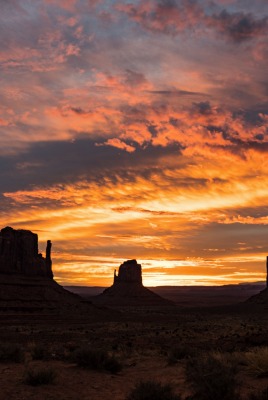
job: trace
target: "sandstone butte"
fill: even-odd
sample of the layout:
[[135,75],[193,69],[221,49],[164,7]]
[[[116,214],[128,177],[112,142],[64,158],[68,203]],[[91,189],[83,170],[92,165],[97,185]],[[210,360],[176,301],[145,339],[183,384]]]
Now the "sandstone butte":
[[22,275],[30,277],[41,277],[53,279],[51,255],[51,249],[52,245],[50,239],[47,242],[45,259],[38,251],[38,235],[28,230],[19,229],[18,231],[10,227],[6,227],[1,230],[0,235],[0,273],[10,275]]
[[143,286],[142,279],[142,266],[134,259],[123,262],[124,263],[120,265],[118,273],[114,270],[114,280],[112,286],[104,290],[104,292],[93,299],[93,303],[109,306],[129,307],[130,306],[171,306],[175,305],[169,300],[165,299]]
[[28,230],[21,229],[17,230],[10,227],[5,227],[0,232],[0,312],[8,313],[17,312],[58,312],[64,309],[74,309],[81,306],[83,302],[79,296],[69,292],[59,285],[53,278],[51,254],[52,245],[50,240],[47,241],[46,254],[44,258],[38,251],[38,235]]

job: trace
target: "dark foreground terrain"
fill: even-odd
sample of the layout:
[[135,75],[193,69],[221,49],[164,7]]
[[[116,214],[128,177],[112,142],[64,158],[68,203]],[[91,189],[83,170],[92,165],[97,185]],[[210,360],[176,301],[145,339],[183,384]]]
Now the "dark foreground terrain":
[[[145,400],[144,391],[137,389],[135,397],[128,397],[135,386],[141,381],[151,381],[169,385],[169,389],[174,391],[174,396],[159,397],[159,399],[233,400],[244,399],[259,400],[268,399],[265,391],[268,386],[268,306],[246,303],[242,305],[237,302],[234,306],[225,305],[213,307],[196,306],[196,300],[193,300],[194,307],[164,307],[120,309],[110,311],[103,308],[92,317],[90,306],[88,313],[84,309],[69,315],[66,310],[51,314],[44,310],[39,313],[18,313],[9,311],[0,313],[0,399],[69,400],[106,400],[115,399]],[[155,393],[150,398],[155,399]]]

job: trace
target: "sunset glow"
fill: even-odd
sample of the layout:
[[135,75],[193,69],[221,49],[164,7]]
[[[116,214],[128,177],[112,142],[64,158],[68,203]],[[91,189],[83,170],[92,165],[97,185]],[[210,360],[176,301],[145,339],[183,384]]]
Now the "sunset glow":
[[268,6],[267,0],[192,0],[90,0],[46,1],[15,0],[1,3],[1,33],[0,56],[1,80],[0,133],[1,227],[10,226],[16,229],[30,229],[39,235],[40,250],[44,253],[46,239],[52,240],[53,269],[56,281],[63,284],[109,286],[112,282],[113,272],[124,260],[136,258],[143,267],[144,285],[215,285],[264,280],[266,256],[268,252]]

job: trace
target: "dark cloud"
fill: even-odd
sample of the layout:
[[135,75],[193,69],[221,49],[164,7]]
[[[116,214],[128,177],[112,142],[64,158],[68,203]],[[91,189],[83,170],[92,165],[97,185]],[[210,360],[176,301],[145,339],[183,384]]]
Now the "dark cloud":
[[154,32],[161,32],[166,34],[173,35],[193,27],[197,24],[197,21],[201,19],[203,15],[203,11],[196,0],[192,0],[188,1],[184,0],[180,1],[170,0],[159,0],[154,2],[149,0],[146,4],[142,2],[135,4],[121,4],[117,6],[118,10],[128,15],[131,19],[140,24],[145,29]]
[[194,113],[196,112],[203,115],[209,115],[213,113],[213,110],[211,105],[210,102],[206,101],[205,102],[193,103],[193,109]]
[[80,107],[71,107],[70,110],[77,114],[81,115],[85,115],[89,113],[89,112],[85,110]]
[[128,180],[133,179],[138,175],[149,178],[162,158],[173,154],[179,156],[181,147],[177,144],[172,145],[165,148],[161,147],[149,146],[145,148],[139,148],[133,153],[128,153],[114,147],[108,146],[96,146],[96,141],[89,139],[83,139],[72,142],[40,142],[31,146],[26,153],[0,158],[0,166],[2,166],[0,174],[0,184],[2,193],[8,191],[28,189],[32,186],[48,186],[53,184],[75,182],[81,178],[81,176],[89,181],[101,182],[104,178],[108,177],[112,180],[116,181],[116,176],[121,176]]
[[158,130],[156,125],[148,125],[147,128],[150,133],[151,133],[152,137],[156,137],[158,133]]
[[248,40],[253,39],[259,36],[264,36],[268,34],[268,17],[266,16],[258,20],[254,15],[250,13],[246,14],[242,12],[231,13],[226,10],[222,10],[218,15],[213,15],[211,19],[208,18],[208,26],[215,28],[222,34],[228,37],[236,42],[240,42]]
[[[207,249],[211,248],[212,241],[213,239],[213,247],[219,249],[218,256],[228,255],[229,256],[233,255],[237,257],[238,254],[242,255],[244,253],[248,252],[248,250],[239,250],[239,248],[243,248],[250,247],[250,252],[255,253],[253,252],[259,253],[261,248],[261,252],[268,252],[268,247],[266,239],[267,227],[266,225],[255,224],[237,223],[238,222],[226,224],[216,223],[207,224],[198,230],[196,230],[191,240],[188,237],[186,241],[182,239],[183,246],[190,251],[191,255],[200,256],[207,256]],[[243,245],[239,245],[239,243],[246,243]]]
[[207,94],[202,93],[198,92],[181,90],[173,89],[175,90],[154,90],[146,91],[149,93],[158,95],[169,96],[207,96]]
[[143,74],[139,72],[133,71],[129,69],[127,69],[125,73],[125,84],[128,86],[132,87],[136,87],[147,83],[147,80]]
[[[190,0],[191,1],[181,0],[160,0],[153,2],[149,1],[146,7],[143,2],[132,4],[118,6],[119,11],[126,13],[132,20],[138,23],[145,29],[154,32],[159,32],[170,35],[176,35],[191,30],[191,35],[192,33],[207,35],[207,29],[212,29],[229,39],[236,42],[240,42],[267,35],[268,29],[268,17],[266,16],[259,18],[252,13],[241,11],[229,11],[225,8],[217,13],[210,14],[209,8],[206,1]],[[219,5],[214,5],[218,9]]]
[[264,139],[264,135],[262,134],[257,134],[256,136],[255,134],[255,139],[260,140],[258,141],[263,141]]
[[[226,145],[222,146],[218,146],[218,145],[212,147],[218,148],[222,148],[222,149],[238,156],[245,160],[247,159],[248,154],[249,150],[253,150],[260,153],[267,153],[268,151],[268,141],[264,142],[264,141],[260,139],[254,140],[243,140],[239,137],[233,136],[229,133],[223,132],[222,135],[226,141]],[[230,144],[227,143],[230,142]]]
[[[251,206],[246,207],[240,206],[242,207],[235,207],[231,209],[233,210],[225,210],[225,214],[230,218],[234,216],[238,216],[238,215],[244,218],[258,218],[267,217],[268,215],[268,206],[266,205],[262,205],[264,206],[260,206],[250,207]],[[245,179],[249,179],[256,174],[253,170],[251,176],[246,176]]]
[[268,109],[268,104],[263,103],[262,105],[256,104],[252,107],[250,109],[234,110],[233,113],[233,117],[236,118],[238,117],[243,119],[247,125],[251,127],[263,125],[263,119],[262,115],[266,114]]

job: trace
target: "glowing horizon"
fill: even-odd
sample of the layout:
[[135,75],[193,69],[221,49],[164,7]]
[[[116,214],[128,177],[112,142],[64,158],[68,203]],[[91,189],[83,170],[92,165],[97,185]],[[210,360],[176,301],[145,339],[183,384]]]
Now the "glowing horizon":
[[135,258],[142,264],[144,284],[221,284],[263,280],[265,272],[265,258],[268,253],[267,233],[268,219],[268,81],[267,72],[268,50],[268,5],[266,0],[253,2],[241,0],[171,0],[91,0],[46,1],[15,0],[1,4],[1,30],[0,57],[2,100],[0,106],[0,183],[1,227],[28,229],[38,233],[41,251],[47,238],[53,241],[53,268],[55,277],[60,283],[110,285],[113,271],[126,259]]
[[[142,267],[143,282],[144,286],[218,286],[230,284],[249,283],[266,280],[266,273],[246,272],[243,267],[233,272],[234,268],[225,265],[219,262],[199,260],[185,260],[181,261],[169,260],[138,260]],[[113,281],[113,273],[116,268],[118,272],[118,268],[124,260],[97,260],[91,260],[87,259],[83,261],[75,261],[75,265],[70,261],[57,266],[54,278],[59,283],[66,286],[70,285],[83,286],[101,286],[108,287],[112,285]],[[168,274],[167,269],[172,270],[171,275]],[[69,279],[68,275],[69,270],[71,275]],[[233,261],[241,263],[241,260]]]

